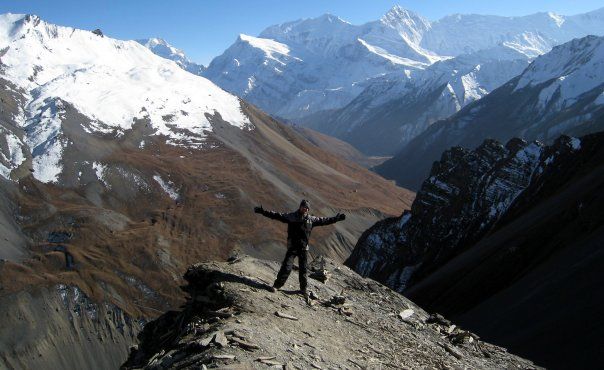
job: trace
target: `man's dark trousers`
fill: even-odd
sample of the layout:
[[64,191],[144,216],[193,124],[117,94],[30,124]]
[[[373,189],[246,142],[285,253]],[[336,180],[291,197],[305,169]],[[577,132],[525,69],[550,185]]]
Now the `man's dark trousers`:
[[278,289],[284,285],[288,278],[292,270],[295,257],[298,257],[299,263],[299,278],[300,290],[305,293],[307,289],[307,256],[308,252],[306,248],[302,246],[298,247],[291,246],[287,251],[273,286]]

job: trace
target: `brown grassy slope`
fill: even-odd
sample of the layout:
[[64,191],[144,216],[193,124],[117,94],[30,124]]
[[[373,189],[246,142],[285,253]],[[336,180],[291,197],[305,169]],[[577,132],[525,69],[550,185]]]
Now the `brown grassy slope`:
[[[249,131],[236,129],[213,117],[214,132],[203,149],[190,149],[166,145],[162,138],[148,136],[143,150],[136,145],[145,134],[144,121],[118,139],[88,136],[79,127],[84,118],[68,108],[63,127],[70,144],[66,151],[65,173],[60,176],[64,186],[42,184],[27,176],[18,181],[18,215],[23,232],[31,240],[30,257],[21,263],[0,262],[0,295],[42,285],[64,283],[78,286],[94,300],[113,302],[133,315],[151,317],[178,304],[181,296],[178,289],[182,272],[190,263],[225,258],[235,249],[263,258],[280,259],[284,253],[285,226],[252,213],[252,206],[259,204],[284,211],[294,209],[301,198],[311,199],[314,214],[326,216],[342,211],[349,215],[346,222],[317,230],[313,235],[312,253],[327,255],[340,260],[345,259],[360,233],[385,214],[398,214],[410,205],[413,194],[350,162],[343,160],[316,147],[292,129],[273,120],[254,108],[243,105],[256,129]],[[48,232],[65,230],[74,236],[60,245],[73,257],[75,266],[66,269],[65,252],[55,250],[59,244],[47,243]],[[179,189],[180,199],[176,202],[169,198],[152,179],[155,174],[170,180]],[[109,188],[96,179],[90,169],[90,161],[101,161],[111,169],[104,175]],[[141,192],[124,173],[135,173],[149,185]],[[82,171],[82,180],[76,179],[78,171]]]

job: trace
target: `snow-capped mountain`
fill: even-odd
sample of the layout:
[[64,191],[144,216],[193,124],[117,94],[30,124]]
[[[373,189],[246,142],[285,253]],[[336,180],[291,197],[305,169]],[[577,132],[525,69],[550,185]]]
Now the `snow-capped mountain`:
[[445,149],[458,145],[473,148],[486,138],[493,138],[504,141],[514,137],[543,140],[549,142],[561,134],[582,135],[604,129],[604,37],[588,36],[561,45],[532,62],[521,74],[483,98],[468,105],[456,114],[431,126],[408,144],[393,158],[376,169],[384,176],[395,179],[404,186],[417,188],[421,179],[426,176],[432,163]]
[[[410,76],[421,75],[420,71],[437,62],[464,55],[488,55],[495,60],[509,60],[511,54],[516,59],[529,60],[548,51],[555,45],[590,34],[604,35],[604,9],[580,15],[567,17],[550,13],[541,13],[523,17],[511,17],[468,15],[455,15],[433,22],[396,5],[379,20],[360,25],[353,25],[333,15],[295,21],[269,27],[255,37],[243,35],[221,55],[213,60],[204,75],[228,91],[245,98],[271,114],[298,122],[301,118],[320,130],[321,123],[332,117],[326,115],[351,103],[375,78],[380,85],[385,74],[392,81],[397,79],[403,84]],[[420,132],[426,127],[424,122],[411,131],[407,126],[399,136],[408,136],[407,131]],[[494,72],[493,80],[504,81],[512,76]],[[482,95],[493,89],[480,85],[472,89]],[[377,106],[381,100],[396,100],[396,96],[380,96],[378,102],[366,104]],[[428,117],[444,118],[439,112],[426,112]],[[442,64],[453,68],[446,73],[459,74],[454,64]],[[465,96],[455,96],[456,100],[467,101]],[[359,123],[364,125],[376,123],[369,120]],[[332,128],[327,126],[323,132],[329,133]],[[479,61],[473,61],[474,67],[480,65]],[[406,137],[399,140],[399,144],[406,141]]]
[[468,104],[484,96],[510,79],[520,74],[529,63],[528,58],[510,49],[498,47],[471,54],[467,54],[435,63],[423,70],[413,71],[403,78],[394,74],[372,79],[364,85],[368,86],[359,95],[343,108],[313,115],[303,118],[299,122],[314,129],[345,140],[369,155],[392,155],[399,151],[402,147],[436,121],[446,118],[455,113]]
[[428,21],[410,12],[395,8],[378,21],[359,26],[351,24],[333,15],[325,15],[317,18],[301,20],[268,27],[257,37],[241,35],[233,45],[212,61],[204,75],[225,89],[245,98],[270,113],[285,118],[298,117],[322,110],[338,108],[346,104],[362,91],[362,83],[368,78],[397,71],[402,75],[407,71],[423,68],[442,58],[418,46],[417,28],[422,30],[428,26]]
[[31,155],[34,177],[43,182],[56,182],[63,170],[62,153],[75,143],[68,142],[63,135],[65,112],[72,107],[90,120],[82,126],[85,132],[119,137],[133,128],[137,121],[146,121],[153,135],[163,135],[174,145],[199,146],[212,128],[208,117],[219,115],[225,121],[239,128],[251,128],[249,120],[242,112],[238,98],[224,91],[203,77],[194,76],[180,68],[176,63],[157,56],[136,41],[122,41],[100,36],[91,32],[49,24],[32,15],[5,14],[0,16],[0,45],[2,65],[2,78],[8,81],[24,96],[25,102],[16,120],[23,135],[11,135],[7,142],[9,148],[1,172],[6,177]]
[[164,58],[175,61],[180,67],[187,71],[197,75],[201,75],[205,71],[206,67],[201,64],[195,63],[188,59],[183,51],[171,45],[161,38],[150,38],[148,39],[141,39],[136,41],[148,48],[155,54]]
[[[87,31],[50,24],[33,15],[0,15],[0,103],[0,185],[11,188],[23,180],[65,189],[86,189],[86,195],[93,206],[120,206],[138,198],[144,205],[151,197],[164,196],[172,202],[184,203],[188,191],[208,191],[205,187],[186,185],[189,181],[199,181],[186,166],[207,167],[200,173],[211,178],[218,173],[225,177],[224,171],[237,176],[248,171],[247,176],[227,182],[231,188],[239,186],[246,195],[241,200],[250,199],[270,188],[269,183],[275,182],[280,190],[271,190],[272,200],[282,190],[285,198],[302,196],[311,190],[303,190],[305,181],[274,172],[274,168],[312,166],[302,171],[308,179],[324,178],[319,183],[341,186],[346,183],[368,199],[358,187],[362,182],[372,194],[375,181],[360,180],[364,176],[369,176],[396,193],[403,191],[370,172],[348,163],[344,164],[297,133],[281,124],[202,77],[186,72],[174,62],[158,56],[137,42],[116,40]],[[330,242],[324,247],[344,257],[354,238],[348,229],[338,240],[348,240],[346,246]],[[268,177],[258,190],[248,179]],[[216,191],[216,199],[226,199],[224,191]],[[177,163],[165,163],[166,152]],[[373,218],[382,211],[370,215],[358,214],[362,218]],[[385,202],[384,191],[374,193]],[[113,200],[105,204],[101,198],[105,195]],[[373,207],[370,203],[357,199],[365,207]],[[329,197],[317,201],[317,209]],[[210,166],[226,161],[216,169]],[[306,175],[314,171],[317,178]]]
[[531,57],[536,57],[549,51],[554,46],[569,41],[574,38],[581,37],[591,34],[598,35],[604,35],[604,8],[587,13],[571,16],[560,15],[552,12],[543,12],[525,16],[515,17],[508,17],[470,14],[466,15],[458,14],[447,16],[431,24],[430,32],[425,33],[420,45],[441,55],[457,55],[490,48],[497,45],[502,45]]

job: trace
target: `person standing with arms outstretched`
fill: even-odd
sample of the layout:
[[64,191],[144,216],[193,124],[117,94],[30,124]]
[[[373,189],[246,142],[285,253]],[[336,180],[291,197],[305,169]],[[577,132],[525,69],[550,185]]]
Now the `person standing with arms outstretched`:
[[308,300],[307,281],[308,245],[312,227],[329,225],[337,222],[345,220],[346,216],[340,213],[333,217],[317,217],[309,214],[310,204],[308,200],[302,200],[299,207],[296,211],[289,213],[280,213],[272,211],[264,210],[262,206],[254,207],[254,212],[269,218],[283,222],[288,224],[287,251],[273,286],[274,291],[281,288],[287,280],[292,270],[294,258],[297,256],[299,260],[299,277],[300,291]]

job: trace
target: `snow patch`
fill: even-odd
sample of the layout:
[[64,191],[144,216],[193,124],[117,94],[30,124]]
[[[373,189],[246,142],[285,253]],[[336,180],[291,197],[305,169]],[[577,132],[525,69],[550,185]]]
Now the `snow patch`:
[[537,163],[540,156],[543,150],[542,146],[534,142],[525,147],[525,148],[521,150],[516,154],[516,158],[520,161],[528,164],[533,163]]
[[[261,50],[265,53],[268,58],[278,61],[281,61],[273,55],[275,53],[285,55],[289,55],[290,51],[290,48],[284,44],[271,39],[261,38],[251,36],[243,34],[239,34],[239,38],[253,47]],[[239,65],[239,60],[237,60],[237,65]]]
[[[50,141],[45,143],[39,154],[34,155],[32,163],[34,172],[33,173],[34,178],[44,183],[54,183],[58,182],[58,177],[61,173],[63,169],[62,164],[63,143],[57,138],[55,138]],[[35,148],[40,150],[40,147]]]
[[411,213],[405,213],[407,214],[403,215],[397,223],[397,227],[400,228],[402,228],[411,218]]
[[105,176],[105,175],[107,171],[107,166],[98,162],[93,162],[92,167],[97,177],[107,188],[111,188],[110,184],[106,181]]
[[7,152],[6,154],[0,151],[0,154],[2,161],[0,161],[0,175],[6,179],[10,179],[10,175],[12,171],[20,166],[26,159],[22,149],[24,144],[17,136],[12,133],[7,131],[0,126],[0,134],[2,134],[6,143],[7,148]]
[[389,53],[384,49],[380,47],[372,45],[360,38],[357,40],[369,51],[395,64],[418,68],[424,68],[429,64],[402,57]]
[[158,175],[154,175],[153,178],[160,186],[169,197],[176,201],[180,198],[179,197],[178,189],[176,189],[174,183],[170,181],[165,181]]
[[559,15],[552,12],[548,12],[548,16],[553,20],[558,27],[560,27],[564,24],[565,20],[565,18],[564,17]]
[[398,292],[403,292],[406,288],[410,279],[411,279],[414,273],[421,265],[421,263],[419,264],[410,266],[406,266],[401,270],[394,274],[390,276],[387,282],[387,285],[393,288]]

